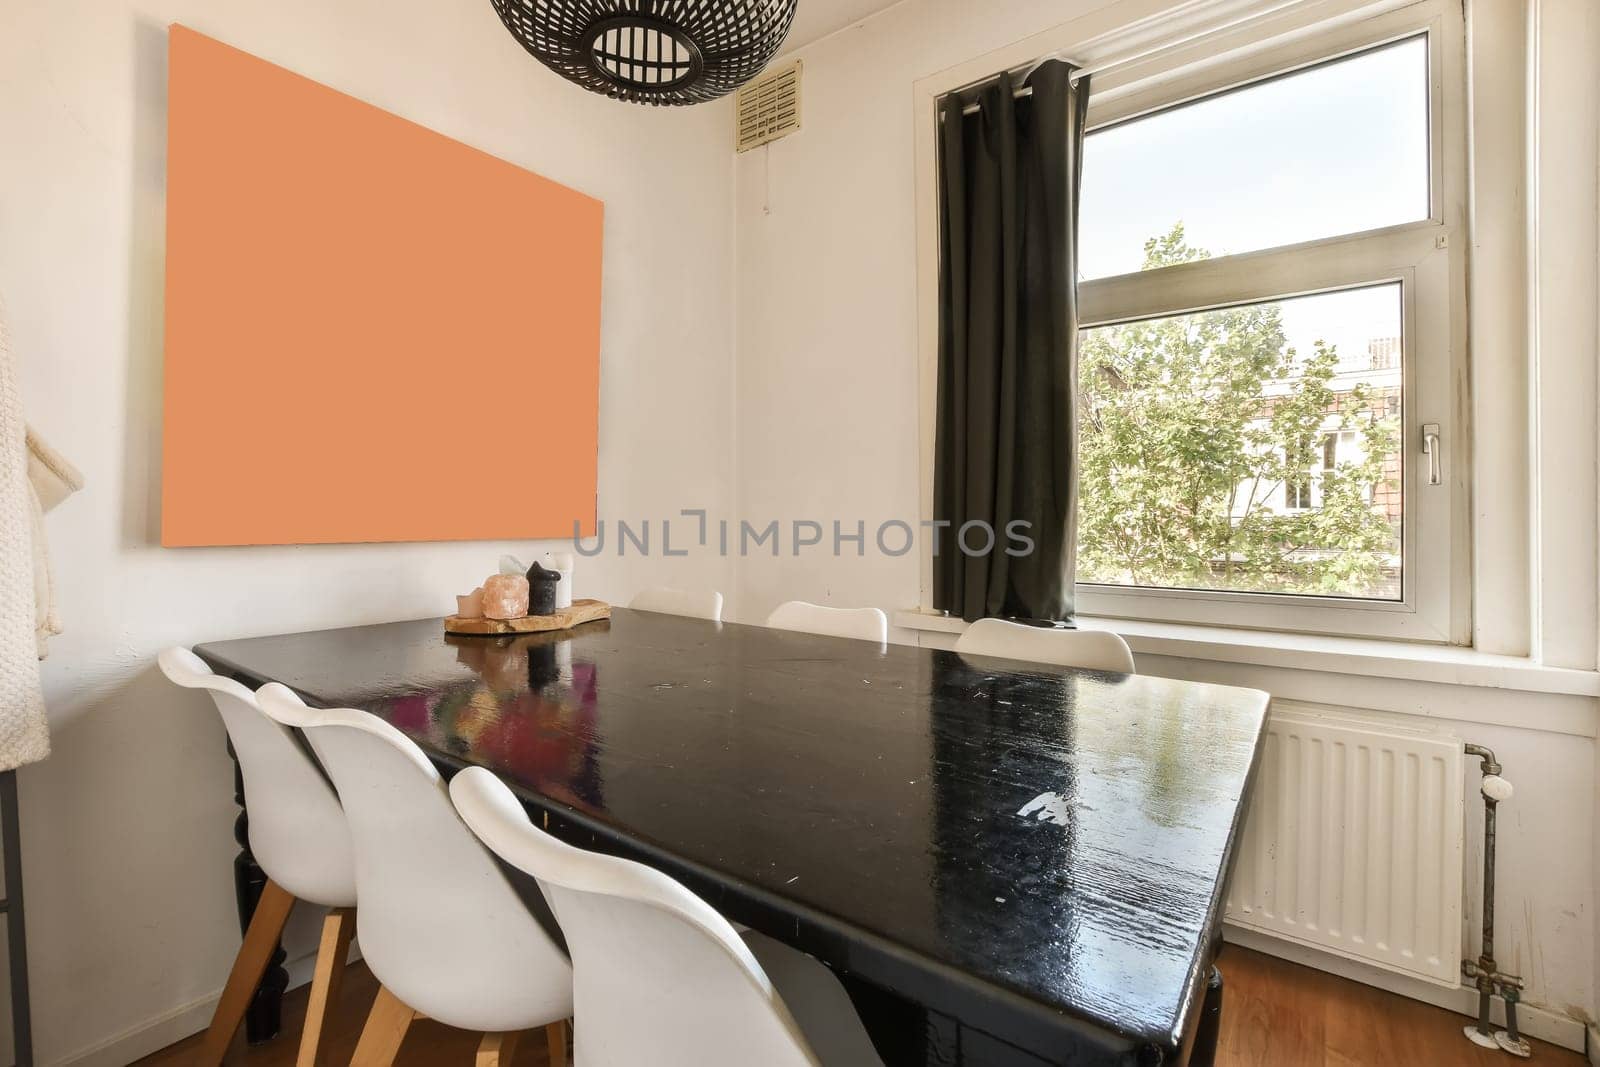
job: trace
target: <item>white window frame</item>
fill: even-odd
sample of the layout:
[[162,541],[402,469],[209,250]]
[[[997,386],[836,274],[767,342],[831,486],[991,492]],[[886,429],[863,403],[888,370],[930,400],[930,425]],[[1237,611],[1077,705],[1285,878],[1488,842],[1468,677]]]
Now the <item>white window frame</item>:
[[[1086,63],[1141,41],[1152,56],[1091,76],[1090,130],[1426,33],[1429,65],[1430,216],[1418,222],[1080,283],[1080,324],[1089,327],[1396,281],[1402,285],[1402,443],[1404,457],[1403,592],[1394,600],[1077,584],[1077,610],[1084,615],[1457,644],[1471,642],[1466,363],[1466,82],[1464,28],[1459,4],[1446,0],[1377,4],[1346,0],[1310,0],[1290,11],[1222,30],[1186,45],[1164,49],[1143,24],[1082,43]],[[919,286],[924,520],[932,519],[932,447],[937,375],[937,208],[922,201],[938,185],[932,157],[931,107],[919,107],[919,225]],[[1420,442],[1423,424],[1438,424],[1443,443],[1442,484],[1429,486]],[[919,103],[960,84],[974,63],[918,83]],[[923,550],[922,608],[931,609],[932,551]],[[1069,40],[1059,50],[1076,58]]]

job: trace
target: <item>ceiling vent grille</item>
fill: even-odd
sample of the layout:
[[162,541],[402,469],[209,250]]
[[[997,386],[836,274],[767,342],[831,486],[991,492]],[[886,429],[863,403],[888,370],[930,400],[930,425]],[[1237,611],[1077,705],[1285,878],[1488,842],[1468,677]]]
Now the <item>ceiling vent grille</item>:
[[738,89],[736,111],[736,150],[743,152],[801,129],[800,108],[801,61],[797,60],[774,70]]

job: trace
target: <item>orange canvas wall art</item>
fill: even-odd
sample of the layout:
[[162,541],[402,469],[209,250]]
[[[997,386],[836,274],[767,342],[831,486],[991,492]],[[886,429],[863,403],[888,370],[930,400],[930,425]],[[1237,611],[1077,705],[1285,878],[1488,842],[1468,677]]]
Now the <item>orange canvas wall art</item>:
[[602,204],[594,199],[175,24],[170,30],[162,540],[167,546],[558,537],[593,533],[596,503]]

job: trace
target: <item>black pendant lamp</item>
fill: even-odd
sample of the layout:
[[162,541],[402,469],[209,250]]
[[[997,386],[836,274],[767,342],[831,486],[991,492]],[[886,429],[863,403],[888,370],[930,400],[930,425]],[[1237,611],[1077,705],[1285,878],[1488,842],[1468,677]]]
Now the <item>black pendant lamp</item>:
[[591,91],[620,100],[657,105],[687,105],[716,99],[738,88],[761,71],[780,47],[792,22],[798,0],[490,0],[504,25],[531,54],[563,77]]

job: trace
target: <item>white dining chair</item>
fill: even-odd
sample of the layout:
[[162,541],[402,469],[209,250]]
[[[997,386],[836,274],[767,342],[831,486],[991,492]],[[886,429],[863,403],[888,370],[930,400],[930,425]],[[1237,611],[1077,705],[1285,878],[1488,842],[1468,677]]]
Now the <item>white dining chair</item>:
[[505,784],[484,768],[471,766],[452,779],[449,792],[463,820],[503,861],[535,877],[560,925],[574,961],[575,1067],[746,1067],[757,1063],[766,1067],[883,1067],[842,985],[827,968],[812,957],[750,930],[741,934],[705,902],[664,873],[638,863],[571,847],[532,825],[523,806]]
[[723,606],[723,597],[720,592],[712,590],[682,590],[665,587],[651,587],[642,591],[633,598],[629,605],[630,609],[696,618],[717,622],[721,621]]
[[280,722],[303,730],[338,791],[351,832],[358,894],[357,933],[365,960],[381,986],[351,1062],[353,1067],[385,1067],[392,1063],[413,1020],[423,1015],[453,1027],[483,1033],[477,1067],[508,1065],[521,1032],[544,1026],[552,1065],[566,1063],[565,1020],[572,1015],[572,971],[568,958],[533,916],[490,855],[457,816],[436,768],[413,742],[388,723],[362,710],[308,708],[290,689],[272,682],[257,694],[264,710]]
[[1040,627],[991,618],[973,621],[957,640],[955,647],[956,652],[1109,672],[1136,673],[1136,668],[1130,648],[1122,637],[1112,632]]
[[268,878],[200,1048],[198,1064],[220,1065],[276,947],[296,899],[330,909],[324,921],[297,1061],[298,1067],[315,1067],[325,1060],[324,1028],[332,1005],[336,1003],[355,922],[353,910],[357,900],[351,836],[336,792],[290,730],[263,714],[255,694],[235,680],[217,675],[189,649],[173,647],[158,654],[158,665],[167,678],[181,687],[206,691],[219,711],[237,759],[244,787],[249,844],[256,861]]
[[887,615],[878,608],[834,608],[796,600],[783,603],[769,615],[765,625],[771,628],[887,643]]

